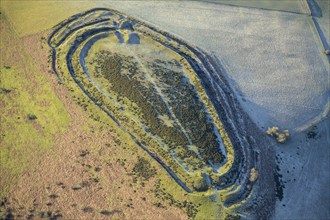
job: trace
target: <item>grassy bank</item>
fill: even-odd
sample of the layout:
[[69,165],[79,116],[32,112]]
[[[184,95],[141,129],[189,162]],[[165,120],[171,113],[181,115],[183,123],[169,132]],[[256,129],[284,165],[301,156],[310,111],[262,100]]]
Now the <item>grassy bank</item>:
[[1,15],[0,23],[1,25],[1,36],[0,85],[0,113],[1,117],[0,126],[1,135],[0,140],[0,152],[1,186],[0,197],[5,196],[17,179],[17,177],[39,158],[43,153],[53,145],[54,136],[65,131],[69,123],[69,118],[67,113],[61,102],[55,95],[46,79],[45,75],[37,67],[32,59],[24,49],[18,37],[5,17]]

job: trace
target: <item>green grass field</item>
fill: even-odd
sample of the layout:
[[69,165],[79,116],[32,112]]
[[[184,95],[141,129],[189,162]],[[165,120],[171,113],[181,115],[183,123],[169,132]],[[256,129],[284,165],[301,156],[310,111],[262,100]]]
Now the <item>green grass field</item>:
[[83,4],[80,4],[75,1],[33,1],[35,0],[14,1],[16,0],[10,1],[5,0],[0,2],[1,8],[3,13],[5,13],[10,22],[13,26],[14,30],[19,36],[23,36],[37,33],[51,28],[63,20],[72,15],[85,10],[95,7],[96,3],[92,1],[84,1]]
[[[30,56],[29,56],[13,31],[5,22],[3,15],[1,15],[1,42],[0,46],[1,50],[0,71],[0,99],[1,106],[0,111],[1,117],[0,132],[1,130],[0,145],[0,152],[1,186],[0,197],[3,197],[8,191],[18,176],[37,160],[46,150],[52,146],[54,135],[64,132],[69,124],[69,117],[61,102],[54,93],[44,74],[39,70]],[[32,117],[34,114],[36,118]]]

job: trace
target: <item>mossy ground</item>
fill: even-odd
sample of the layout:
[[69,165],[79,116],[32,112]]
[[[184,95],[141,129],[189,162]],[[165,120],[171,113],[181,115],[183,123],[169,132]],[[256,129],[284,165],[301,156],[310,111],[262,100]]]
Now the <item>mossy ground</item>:
[[[0,128],[1,132],[0,145],[0,153],[1,185],[0,198],[5,195],[14,183],[18,176],[37,160],[44,152],[52,146],[54,137],[56,135],[64,132],[69,124],[69,118],[67,113],[61,102],[55,95],[45,77],[37,67],[22,45],[12,29],[8,24],[5,17],[2,15],[0,20],[1,24],[1,37],[0,84],[0,88],[6,92],[0,92],[1,118]],[[36,115],[36,119],[27,117],[30,115]]]

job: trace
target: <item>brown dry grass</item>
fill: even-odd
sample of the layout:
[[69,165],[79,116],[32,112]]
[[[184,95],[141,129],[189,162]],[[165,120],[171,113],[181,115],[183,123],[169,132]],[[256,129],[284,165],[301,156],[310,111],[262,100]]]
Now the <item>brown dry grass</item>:
[[[130,147],[125,148],[124,144],[119,145],[114,142],[114,138],[117,134],[110,132],[110,128],[105,126],[98,122],[92,122],[88,117],[88,112],[83,111],[81,107],[76,104],[65,86],[57,84],[56,76],[49,74],[47,59],[48,53],[46,45],[40,43],[41,36],[46,36],[46,32],[34,35],[28,36],[21,39],[27,50],[32,57],[42,73],[46,74],[56,95],[62,101],[70,116],[70,126],[66,133],[55,137],[54,146],[39,158],[35,158],[32,168],[23,173],[7,197],[6,209],[11,211],[16,218],[41,217],[47,215],[42,213],[61,214],[64,219],[172,219],[187,219],[186,215],[182,210],[173,207],[161,208],[156,207],[152,203],[159,202],[152,192],[156,178],[152,179],[143,187],[139,184],[132,184],[132,176],[129,175],[138,155],[148,157],[136,145],[133,153]],[[156,172],[164,172],[158,166]],[[89,152],[85,156],[82,152]],[[15,65],[15,56],[12,61]],[[48,103],[39,103],[44,106]],[[39,85],[35,85],[36,90]]]

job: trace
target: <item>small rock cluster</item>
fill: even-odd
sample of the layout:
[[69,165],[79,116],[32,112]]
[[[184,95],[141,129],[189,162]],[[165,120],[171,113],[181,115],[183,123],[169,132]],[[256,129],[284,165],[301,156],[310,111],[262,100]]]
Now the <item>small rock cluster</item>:
[[269,135],[275,138],[276,138],[276,140],[280,143],[285,143],[287,139],[288,139],[290,135],[288,130],[284,130],[282,133],[280,132],[278,127],[269,127],[266,132]]

